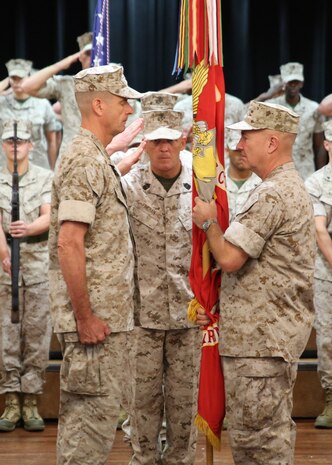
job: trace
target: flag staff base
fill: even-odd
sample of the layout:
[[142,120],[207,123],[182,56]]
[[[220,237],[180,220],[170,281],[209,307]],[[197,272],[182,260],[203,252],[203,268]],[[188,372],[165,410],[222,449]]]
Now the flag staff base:
[[206,438],[206,465],[213,465],[213,447],[208,438],[207,436]]

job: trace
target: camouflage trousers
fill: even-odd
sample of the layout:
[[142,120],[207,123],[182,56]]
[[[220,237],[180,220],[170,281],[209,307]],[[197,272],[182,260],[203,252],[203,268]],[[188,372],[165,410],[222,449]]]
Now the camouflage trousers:
[[83,345],[78,342],[77,335],[73,333],[58,336],[63,352],[63,360],[60,375],[60,401],[57,446],[57,465],[102,465],[107,462],[113,443],[117,427],[121,401],[121,394],[127,379],[126,368],[128,364],[126,360],[127,354],[127,332],[111,333],[103,343],[94,345]]
[[291,418],[293,390],[297,373],[297,363],[286,363],[282,358],[237,358],[236,357],[222,357],[225,382],[227,426],[235,465],[293,465],[296,429],[295,424]]
[[[199,371],[201,344],[201,334],[198,328],[175,330],[156,330],[136,327],[130,336],[130,350],[131,390],[128,404],[131,424],[131,442],[133,450],[132,465],[153,465],[161,463],[167,465],[193,464],[195,456],[197,433],[194,422],[197,411],[198,377]],[[160,447],[158,447],[158,438],[162,424],[164,409],[166,417],[166,446],[160,458]]]
[[0,321],[1,326],[0,349],[0,393],[13,392],[20,392],[34,394],[41,394],[44,382],[44,374],[48,364],[50,342],[52,330],[49,307],[48,294],[48,283],[40,283],[33,285],[20,287],[19,302],[20,300],[19,324],[11,323],[11,286],[5,285],[0,285]]
[[332,309],[331,305],[332,297],[332,282],[323,280],[315,279],[314,295],[315,313],[315,321],[316,337],[318,360],[318,370],[323,389],[332,389]]

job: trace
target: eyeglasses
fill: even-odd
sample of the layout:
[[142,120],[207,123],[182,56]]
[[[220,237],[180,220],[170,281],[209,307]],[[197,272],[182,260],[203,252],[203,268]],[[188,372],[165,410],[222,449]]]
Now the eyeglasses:
[[[9,139],[4,139],[3,142],[4,143],[9,145],[13,145],[15,142],[15,138],[7,138]],[[30,139],[24,140],[24,139],[16,138],[16,144],[18,145],[22,145],[30,141],[28,140]]]

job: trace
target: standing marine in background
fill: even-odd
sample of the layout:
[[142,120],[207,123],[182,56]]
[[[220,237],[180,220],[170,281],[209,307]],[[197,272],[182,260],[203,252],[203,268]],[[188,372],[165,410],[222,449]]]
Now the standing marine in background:
[[[6,156],[7,166],[2,168],[0,172],[0,255],[2,266],[0,270],[0,341],[0,393],[5,394],[5,410],[0,419],[0,431],[13,431],[22,416],[25,429],[29,431],[40,431],[44,429],[44,422],[38,411],[37,399],[43,392],[44,373],[48,363],[51,332],[51,325],[48,296],[48,280],[46,272],[48,265],[48,249],[47,244],[50,215],[52,172],[44,169],[29,162],[29,153],[32,149],[31,127],[27,121],[17,121],[17,157],[19,180],[20,212],[20,221],[12,222],[11,213],[12,179],[14,160],[14,121],[5,122],[2,137],[3,150]],[[13,237],[20,238],[20,265],[19,300],[20,304],[19,323],[11,323],[11,273],[10,242]],[[21,410],[21,396],[24,404]]]
[[[9,82],[12,89],[12,93],[0,96],[0,136],[2,131],[3,121],[12,119],[29,121],[32,125],[31,134],[31,138],[33,145],[29,155],[30,161],[36,165],[49,169],[54,169],[57,155],[56,131],[58,128],[56,116],[48,99],[39,99],[32,97],[22,89],[22,83],[25,77],[29,76],[31,72],[32,62],[27,60],[19,59],[13,59],[6,62],[9,78]],[[0,165],[5,165],[5,157],[3,151],[1,150]]]

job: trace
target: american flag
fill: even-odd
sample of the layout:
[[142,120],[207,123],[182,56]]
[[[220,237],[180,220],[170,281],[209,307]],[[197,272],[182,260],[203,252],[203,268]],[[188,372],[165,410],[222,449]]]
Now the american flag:
[[105,65],[109,64],[109,0],[97,0],[97,3],[95,11],[93,33],[92,51],[91,58],[91,66],[98,66]]

